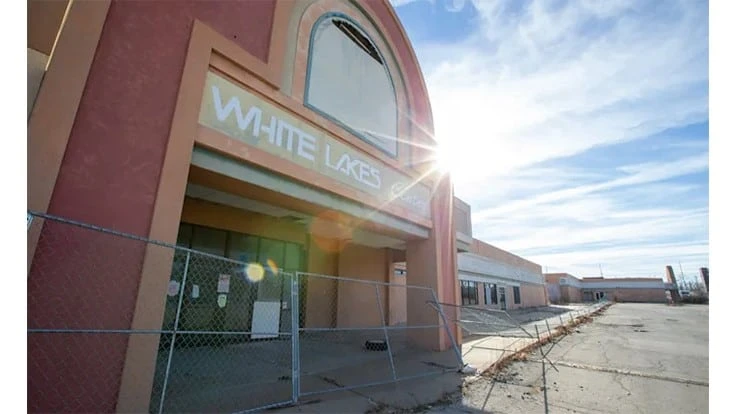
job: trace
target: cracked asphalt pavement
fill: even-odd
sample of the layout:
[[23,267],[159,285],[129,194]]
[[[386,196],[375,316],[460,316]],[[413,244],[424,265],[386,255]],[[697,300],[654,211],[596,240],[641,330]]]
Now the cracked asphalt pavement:
[[[561,338],[548,354],[558,371],[546,364],[547,413],[708,413],[708,306],[701,305],[669,306],[662,304],[615,304],[591,322],[578,327],[574,333]],[[461,395],[456,395],[452,403],[430,410],[435,413],[545,413],[545,405],[541,357],[536,350],[526,361],[512,363],[494,379],[482,377],[465,385]]]

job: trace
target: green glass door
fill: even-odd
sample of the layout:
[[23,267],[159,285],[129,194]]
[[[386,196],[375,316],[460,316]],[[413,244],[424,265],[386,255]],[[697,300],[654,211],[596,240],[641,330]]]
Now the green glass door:
[[[232,287],[229,298],[231,306],[227,308],[225,319],[225,329],[231,331],[249,331],[251,326],[253,306],[258,294],[258,285],[253,283],[249,283],[244,276],[245,269],[239,269],[235,278],[231,283]],[[258,256],[259,238],[255,236],[239,233],[231,233],[228,245],[228,257],[235,260],[246,263],[258,262]]]
[[[290,275],[303,270],[305,254],[301,244],[250,235],[241,233],[182,223],[180,227],[178,245],[211,255],[191,253],[178,329],[192,331],[227,331],[252,332],[254,325],[254,308],[259,307],[261,314],[258,322],[263,322],[263,316],[267,317],[272,331],[288,332],[291,325],[291,282]],[[164,320],[164,329],[172,329],[179,295],[173,295],[167,298],[167,307]],[[182,282],[186,251],[177,251],[174,269],[171,276],[171,281]],[[249,264],[263,268],[263,278],[249,278],[245,268]],[[218,257],[236,260],[239,264]]]

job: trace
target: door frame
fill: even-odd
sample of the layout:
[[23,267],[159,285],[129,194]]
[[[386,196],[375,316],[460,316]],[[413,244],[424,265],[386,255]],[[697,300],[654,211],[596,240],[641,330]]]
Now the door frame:
[[505,286],[497,286],[498,301],[498,305],[501,310],[507,310],[506,288]]

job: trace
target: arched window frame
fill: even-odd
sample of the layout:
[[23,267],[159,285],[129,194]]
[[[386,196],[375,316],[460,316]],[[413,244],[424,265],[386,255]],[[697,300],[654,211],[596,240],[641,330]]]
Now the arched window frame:
[[[364,28],[353,17],[341,12],[329,12],[320,16],[314,23],[310,31],[307,55],[304,97],[303,102],[304,106],[335,123],[374,148],[380,151],[393,159],[398,160],[401,152],[401,148],[399,136],[400,129],[399,106],[399,98],[397,94],[395,82],[389,69],[389,65],[382,51]],[[395,141],[396,153],[394,154],[377,145],[368,137],[331,115],[309,103],[309,88],[311,76],[313,49],[316,30],[325,19],[335,19],[335,18],[343,20],[352,26],[362,34],[376,51],[381,61],[384,70],[389,82],[394,99],[395,114],[396,120],[396,134]]]

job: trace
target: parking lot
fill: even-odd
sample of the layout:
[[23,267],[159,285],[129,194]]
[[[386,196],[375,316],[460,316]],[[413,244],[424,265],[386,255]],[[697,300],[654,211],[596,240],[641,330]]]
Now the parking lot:
[[481,377],[464,385],[462,392],[448,398],[441,407],[434,406],[431,412],[456,413],[465,412],[524,413],[545,413],[544,383],[547,383],[547,413],[660,413],[708,413],[708,305],[669,306],[662,304],[629,304],[619,303],[612,306],[591,322],[580,326],[570,334],[561,338],[548,354],[549,360],[555,364],[556,370],[546,363],[546,379],[542,375],[540,358],[532,354],[527,359],[515,362],[493,377]]

